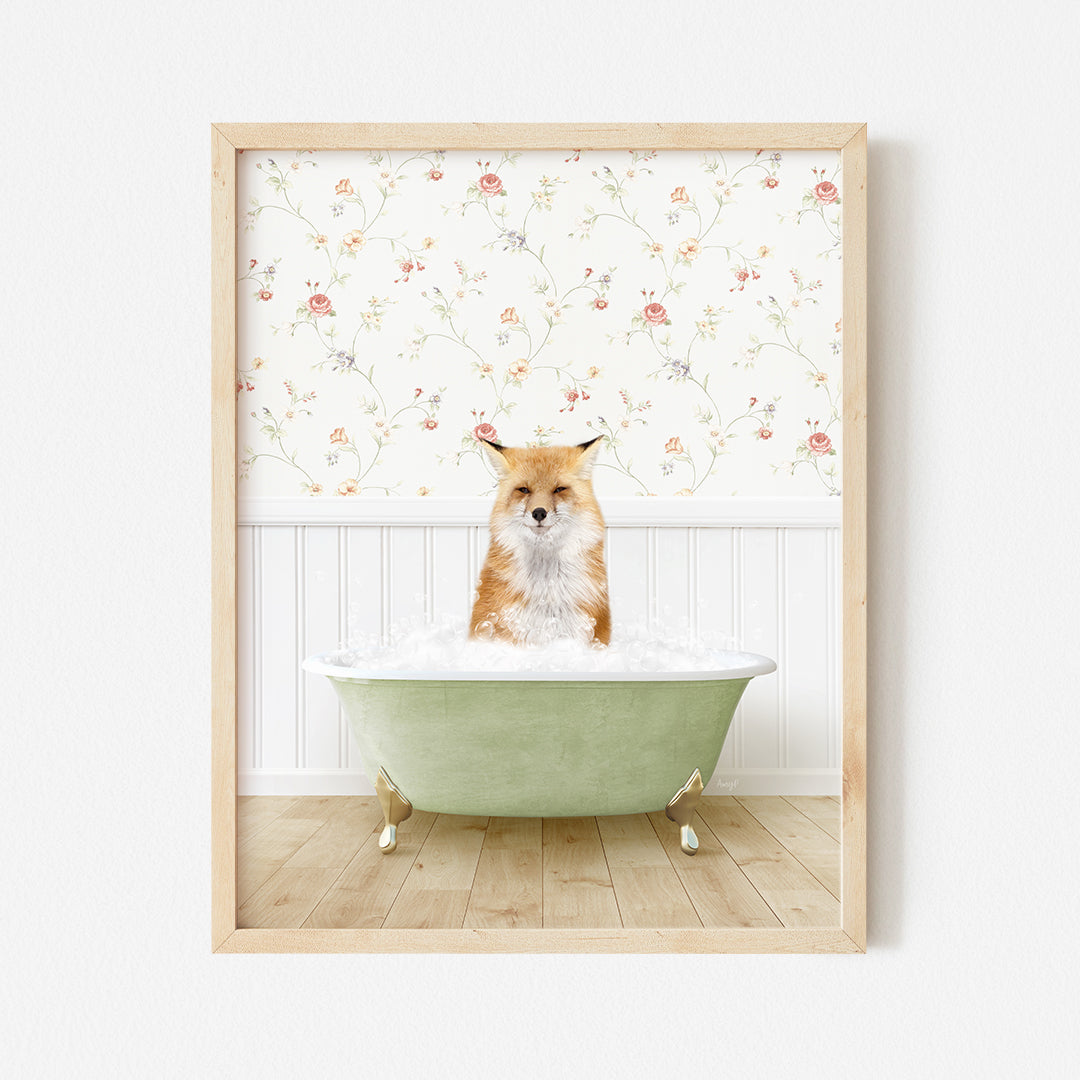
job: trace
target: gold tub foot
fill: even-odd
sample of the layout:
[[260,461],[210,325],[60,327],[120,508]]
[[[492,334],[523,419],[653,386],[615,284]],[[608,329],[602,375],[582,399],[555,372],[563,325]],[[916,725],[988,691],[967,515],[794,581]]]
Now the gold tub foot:
[[380,767],[375,784],[376,793],[384,815],[385,825],[380,835],[378,843],[381,853],[388,854],[394,851],[397,845],[397,825],[408,818],[412,812],[412,805],[395,785],[384,770]]
[[684,853],[692,856],[698,852],[698,840],[691,823],[696,808],[704,788],[700,772],[696,768],[692,775],[666,806],[666,816],[680,825],[680,847]]

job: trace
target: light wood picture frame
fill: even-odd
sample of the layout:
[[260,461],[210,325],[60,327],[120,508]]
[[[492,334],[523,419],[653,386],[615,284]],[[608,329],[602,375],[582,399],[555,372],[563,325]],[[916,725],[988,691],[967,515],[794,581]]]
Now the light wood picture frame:
[[[732,124],[277,124],[221,123],[211,127],[212,570],[211,683],[212,724],[211,947],[214,952],[624,952],[862,952],[866,950],[867,456],[867,130],[860,123]],[[543,149],[725,150],[835,150],[840,152],[843,197],[842,440],[842,749],[841,918],[837,927],[762,929],[257,929],[237,927],[237,435],[236,414],[237,328],[237,154],[252,150],[413,149],[419,147],[483,151]]]

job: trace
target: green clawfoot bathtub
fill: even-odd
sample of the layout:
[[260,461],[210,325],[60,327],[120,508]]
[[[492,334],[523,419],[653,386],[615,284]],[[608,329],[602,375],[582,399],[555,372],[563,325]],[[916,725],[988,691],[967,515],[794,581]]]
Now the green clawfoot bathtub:
[[303,669],[329,678],[343,706],[364,767],[375,783],[386,821],[379,845],[387,853],[395,849],[397,827],[415,808],[436,813],[536,817],[592,816],[650,812],[662,809],[680,826],[681,850],[694,855],[698,844],[690,822],[704,783],[714,771],[735,710],[751,677],[772,673],[777,665],[766,657],[745,653],[716,653],[716,670],[663,672],[373,672],[345,666],[342,652],[305,659]]

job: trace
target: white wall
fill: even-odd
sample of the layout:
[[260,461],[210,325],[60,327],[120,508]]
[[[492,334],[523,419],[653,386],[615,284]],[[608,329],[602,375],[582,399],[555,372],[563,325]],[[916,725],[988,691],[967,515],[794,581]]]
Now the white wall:
[[[331,1076],[360,1068],[373,1075],[668,1075],[684,1070],[776,1077],[1062,1076],[1074,1045],[1076,700],[1075,332],[1076,112],[1071,49],[1079,19],[1072,3],[958,5],[603,3],[226,6],[193,0],[189,5],[27,5],[8,12],[0,52],[2,87],[3,518],[0,664],[4,859],[0,999],[5,1059],[19,1076]],[[871,124],[870,953],[862,957],[214,957],[209,954],[208,609],[208,124],[215,119],[866,120]],[[691,1033],[664,1001],[683,982]]]

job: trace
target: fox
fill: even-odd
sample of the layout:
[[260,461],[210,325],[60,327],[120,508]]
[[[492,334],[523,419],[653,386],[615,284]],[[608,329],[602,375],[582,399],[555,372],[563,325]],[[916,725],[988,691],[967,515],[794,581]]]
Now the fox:
[[589,644],[610,644],[611,620],[604,549],[604,520],[592,486],[592,470],[601,441],[601,436],[576,446],[510,447],[482,439],[483,449],[499,479],[490,521],[490,544],[481,572],[470,622],[470,636],[510,642],[515,645],[540,644],[565,636]]

